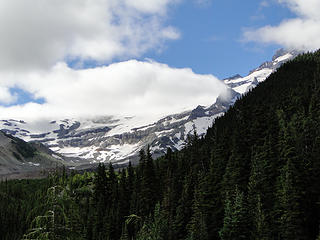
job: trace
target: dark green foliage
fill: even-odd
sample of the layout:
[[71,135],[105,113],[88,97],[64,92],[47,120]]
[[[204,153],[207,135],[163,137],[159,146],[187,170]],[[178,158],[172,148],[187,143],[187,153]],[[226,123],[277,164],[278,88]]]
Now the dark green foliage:
[[[319,239],[320,200],[320,52],[302,55],[284,65],[266,80],[236,102],[225,115],[217,119],[204,137],[188,136],[187,146],[179,152],[173,152],[169,148],[166,155],[153,161],[149,148],[141,150],[139,165],[116,171],[110,164],[107,168],[102,164],[98,165],[96,173],[68,174],[64,171],[49,178],[41,180],[8,181],[0,183],[0,239],[17,239],[41,236],[43,229],[47,229],[43,239],[110,239],[114,240],[161,239],[175,240],[248,239],[259,240],[276,239]],[[17,154],[25,155],[32,150],[24,149],[22,142]],[[57,220],[53,225],[51,213],[55,209]],[[47,191],[53,187],[58,190],[53,195]]]
[[137,235],[137,240],[164,240],[168,239],[168,224],[167,220],[163,214],[162,213],[160,207],[160,203],[156,204],[153,216],[153,218],[149,217],[150,218],[146,219],[143,225]]
[[143,162],[141,168],[141,189],[140,198],[141,204],[140,215],[145,216],[146,216],[153,211],[156,201],[157,194],[156,183],[156,179],[153,160],[151,156],[150,150],[148,146],[146,154],[142,153],[142,158],[146,158],[141,160],[145,162]]
[[[18,152],[19,153],[24,157],[26,158],[30,158],[34,157],[36,150],[31,144],[29,144],[22,140],[18,138],[10,137],[13,138],[12,143],[15,145]],[[14,155],[17,156],[17,154]],[[20,158],[21,157],[17,158],[20,159]]]
[[246,200],[244,194],[238,188],[236,185],[234,192],[227,193],[225,204],[225,213],[223,225],[219,233],[221,240],[239,240],[243,239],[244,240],[249,238],[250,227],[248,223],[248,209],[246,205]]
[[6,239],[11,240],[20,239],[29,227],[29,225],[33,219],[33,215],[35,215],[42,210],[43,203],[45,194],[49,185],[49,179],[42,180],[23,180],[5,181],[0,183],[0,239]]
[[207,227],[208,220],[208,216],[210,212],[211,208],[210,199],[210,193],[208,187],[207,181],[207,177],[203,173],[199,173],[198,179],[198,183],[195,187],[194,198],[192,209],[193,214],[187,227],[188,229],[188,239],[200,239],[207,240],[209,239],[208,232],[208,225]]

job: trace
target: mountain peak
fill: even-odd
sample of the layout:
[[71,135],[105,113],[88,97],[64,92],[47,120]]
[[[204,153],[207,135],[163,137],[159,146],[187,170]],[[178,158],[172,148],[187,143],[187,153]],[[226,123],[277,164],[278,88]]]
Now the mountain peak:
[[289,53],[291,52],[282,48],[280,49],[278,49],[274,55],[273,54],[272,61],[273,61],[279,57],[284,56],[284,55]]
[[302,51],[295,50],[291,50],[280,48],[282,49],[277,50],[275,54],[273,55],[272,60],[273,61],[274,61],[279,58],[288,54],[293,55],[291,56],[296,56],[304,52]]
[[222,80],[232,80],[241,78],[243,77],[239,74],[235,74],[237,75],[233,75],[232,77],[229,77]]
[[254,88],[285,62],[296,56],[298,52],[281,49],[275,53],[273,60],[264,63],[244,77],[238,74],[224,80],[224,82],[228,87],[226,92],[221,93],[211,106],[203,106],[199,105],[194,109],[190,109],[186,111],[158,119],[142,119],[135,117],[128,118],[119,116],[99,117],[98,116],[91,119],[65,119],[61,120],[55,119],[47,122],[37,123],[39,129],[35,130],[35,126],[31,123],[13,120],[0,120],[0,130],[21,138],[27,141],[34,141],[41,142],[57,154],[63,155],[68,164],[75,167],[88,166],[97,162],[110,162],[118,164],[124,164],[130,160],[134,163],[137,159],[139,150],[149,144],[152,152],[156,157],[164,154],[168,147],[175,150],[179,150],[184,146],[188,134],[192,134],[195,129],[199,135],[205,134],[209,126],[211,126],[215,118],[222,115],[242,95]]

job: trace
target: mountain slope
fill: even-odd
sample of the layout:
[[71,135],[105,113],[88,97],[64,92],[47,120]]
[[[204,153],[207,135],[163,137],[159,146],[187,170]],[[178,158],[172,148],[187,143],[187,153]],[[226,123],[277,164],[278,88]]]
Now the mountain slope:
[[[210,164],[210,171],[203,170],[207,175],[204,180],[198,180],[198,184],[194,189],[201,189],[200,195],[193,196],[198,206],[205,206],[194,210],[193,218],[205,214],[210,213],[205,223],[209,232],[209,238],[235,239],[241,235],[243,239],[316,239],[319,234],[318,222],[320,218],[318,200],[320,196],[319,180],[320,162],[319,155],[320,143],[319,138],[320,100],[319,96],[320,72],[320,51],[313,54],[305,54],[284,65],[256,88],[234,104],[224,116],[216,120],[214,126],[208,130],[206,139],[202,143],[199,155],[201,160]],[[195,231],[194,236],[201,232],[199,225],[193,222]],[[206,194],[212,194],[209,201]],[[190,174],[187,178],[196,178]],[[210,203],[214,206],[206,208]],[[209,148],[212,154],[207,154]],[[194,168],[191,172],[196,172]]]
[[53,153],[53,152],[43,145],[38,143],[28,143],[20,139],[4,133],[0,131],[0,178],[11,178],[15,176],[17,177],[32,172],[38,172],[42,170],[53,168],[57,166],[61,166],[65,162],[63,158]]
[[[158,198],[154,202],[161,202],[161,210],[156,208],[157,217],[150,223],[148,219],[138,234],[145,236],[160,225],[162,219],[166,226],[161,233],[164,239],[256,239],[301,239],[308,240],[318,239],[320,235],[319,231],[320,209],[319,203],[320,193],[320,88],[320,51],[302,55],[282,66],[265,81],[239,99],[224,115],[218,118],[203,139],[193,138],[191,144],[177,153],[168,152],[165,156],[156,161],[157,170],[154,175],[161,176],[153,183],[164,187],[155,194]],[[143,172],[144,162],[135,170],[139,173]],[[155,226],[151,231],[147,226]],[[152,211],[143,215],[148,216]],[[140,195],[134,192],[133,196]]]
[[181,150],[185,145],[187,136],[195,131],[200,135],[204,135],[208,127],[212,125],[214,119],[222,115],[240,96],[256,86],[263,81],[283,63],[297,56],[298,52],[281,50],[276,53],[271,62],[266,62],[256,69],[250,72],[249,76],[243,77],[238,75],[224,80],[225,84],[229,87],[228,91],[219,96],[211,106],[199,106],[193,110],[164,117],[164,118],[151,120],[137,117],[119,117],[115,116],[99,117],[88,119],[69,119],[50,121],[33,122],[29,123],[24,121],[8,120],[4,120],[0,121],[0,129],[8,133],[28,141],[36,141],[44,144],[54,151],[63,155],[69,159],[70,163],[76,166],[84,164],[103,161],[102,162],[124,163],[130,160],[134,162],[137,158],[139,150],[149,144],[154,156],[158,156],[163,155],[168,147],[174,150]]
[[[79,239],[83,236],[88,239],[142,239],[180,240],[193,239],[207,240],[212,239],[251,239],[255,240],[270,239],[293,239],[310,240],[319,239],[320,195],[320,51],[313,54],[305,54],[282,66],[265,81],[243,96],[222,116],[218,118],[202,139],[192,136],[188,145],[180,151],[173,152],[169,149],[165,155],[153,161],[149,151],[141,151],[139,165],[116,172],[111,164],[107,168],[101,164],[95,173],[57,176],[49,181],[53,185],[38,180],[39,193],[35,194],[29,182],[18,182],[0,183],[0,196],[5,204],[0,205],[0,232],[7,236],[28,234],[28,238],[39,235],[30,224],[31,219],[23,217],[35,212],[34,219],[55,208],[56,204],[47,204],[44,209],[39,207],[51,192],[54,203],[58,203],[63,212],[61,221],[55,221],[57,227],[72,229],[73,239]],[[31,194],[39,203],[35,205],[28,199]],[[70,231],[61,231],[62,238],[68,238]],[[6,202],[6,191],[13,200]],[[28,232],[20,226],[31,226]],[[45,191],[52,186],[55,191]],[[15,191],[7,191],[8,186]],[[16,196],[22,196],[16,201]]]

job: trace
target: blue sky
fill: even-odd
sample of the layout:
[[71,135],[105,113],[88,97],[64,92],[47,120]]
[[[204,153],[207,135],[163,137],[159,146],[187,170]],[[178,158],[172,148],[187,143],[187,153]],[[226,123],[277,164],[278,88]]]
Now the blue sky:
[[[280,44],[265,44],[248,42],[243,39],[243,32],[247,29],[254,29],[268,25],[276,25],[286,19],[294,17],[294,14],[289,9],[275,1],[267,1],[247,0],[243,1],[235,0],[185,0],[174,5],[169,9],[167,23],[177,28],[181,35],[178,40],[168,41],[162,49],[152,49],[136,59],[143,60],[147,58],[179,68],[190,68],[197,73],[204,74],[212,74],[221,79],[237,74],[245,75],[259,64],[265,61],[270,60],[276,50],[284,47]],[[90,61],[84,65],[91,68],[100,65],[95,62]],[[74,61],[70,61],[69,65],[74,67]],[[114,59],[115,63],[121,59]]]
[[245,75],[259,64],[267,60],[270,60],[276,50],[282,47],[280,44],[260,44],[243,41],[243,31],[247,28],[258,28],[267,25],[277,25],[283,20],[294,16],[289,10],[282,5],[270,1],[267,5],[263,5],[262,1],[252,0],[238,1],[240,0],[221,0],[211,1],[206,4],[199,4],[190,0],[178,5],[170,11],[169,22],[181,31],[181,39],[166,43],[167,48],[160,53],[153,51],[147,53],[142,57],[149,57],[158,61],[163,62],[176,67],[189,67],[198,73],[206,74],[210,73],[222,79],[238,73],[242,75]]
[[211,104],[223,88],[219,80],[238,74],[245,75],[264,61],[270,60],[277,49],[282,48],[301,50],[317,50],[320,46],[320,0],[147,0],[95,0],[87,1],[71,0],[63,2],[56,0],[49,1],[44,4],[39,1],[10,0],[0,7],[0,30],[3,34],[0,40],[0,110],[3,116],[52,116],[94,114],[134,114],[145,109],[153,109],[160,114],[168,114],[199,105]]

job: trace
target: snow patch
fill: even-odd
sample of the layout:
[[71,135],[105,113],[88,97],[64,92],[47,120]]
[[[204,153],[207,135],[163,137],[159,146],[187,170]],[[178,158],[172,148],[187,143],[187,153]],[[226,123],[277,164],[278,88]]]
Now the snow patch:
[[280,62],[285,61],[293,57],[294,56],[290,53],[288,53],[275,59],[273,64],[275,65]]
[[28,162],[28,164],[32,166],[36,166],[39,167],[41,165],[38,163]]

